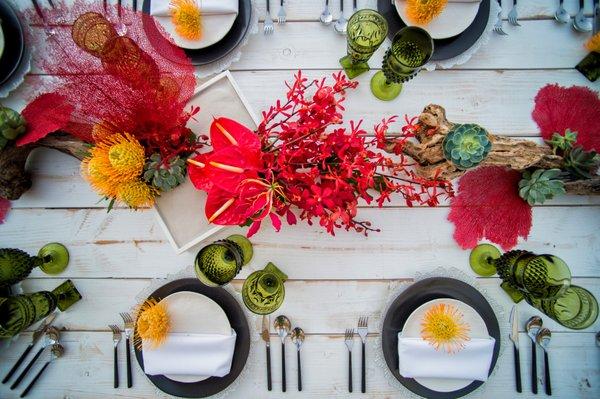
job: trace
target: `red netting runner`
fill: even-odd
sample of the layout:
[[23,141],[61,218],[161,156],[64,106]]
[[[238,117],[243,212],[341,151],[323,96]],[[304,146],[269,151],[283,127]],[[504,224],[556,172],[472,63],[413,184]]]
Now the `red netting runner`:
[[[194,68],[182,50],[172,45],[158,32],[148,37],[143,24],[154,24],[153,17],[121,7],[120,18],[116,6],[109,6],[106,13],[100,1],[90,5],[80,0],[68,6],[63,2],[55,0],[56,9],[44,9],[46,24],[31,9],[27,14],[30,23],[36,24],[39,31],[31,38],[37,50],[34,55],[34,64],[49,76],[39,76],[29,81],[37,90],[55,95],[50,107],[45,110],[47,127],[54,128],[72,106],[68,122],[63,130],[89,142],[115,132],[128,132],[141,141],[149,152],[159,151],[164,159],[189,149],[190,137],[185,125],[193,111],[186,106],[195,89]],[[45,125],[41,122],[42,126],[23,137],[21,142],[34,141],[40,138]]]

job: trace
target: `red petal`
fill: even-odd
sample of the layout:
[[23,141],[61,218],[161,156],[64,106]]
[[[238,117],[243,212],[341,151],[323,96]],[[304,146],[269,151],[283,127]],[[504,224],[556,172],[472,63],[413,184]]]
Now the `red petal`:
[[294,213],[288,209],[286,213],[286,219],[288,224],[290,225],[294,225],[297,223],[297,219]]
[[27,123],[27,132],[16,140],[16,145],[20,146],[35,142],[43,138],[49,134],[65,128],[70,120],[74,107],[68,103],[66,97],[53,93],[48,93],[39,96],[25,107],[22,114]]
[[236,194],[223,190],[216,186],[214,186],[209,192],[205,207],[205,214],[208,220],[227,203],[230,199],[234,198],[234,202],[216,218],[211,222],[218,225],[241,225],[245,223],[248,218],[247,214],[248,206],[242,201],[240,201]]
[[6,217],[11,207],[11,202],[8,200],[1,198],[0,199],[0,224],[3,224]]
[[531,207],[518,196],[518,186],[521,176],[519,172],[495,166],[481,167],[467,173],[459,179],[457,195],[450,201],[451,208],[448,220],[455,224],[454,238],[463,249],[475,247],[479,241],[485,238],[501,246],[503,250],[508,250],[516,246],[520,236],[526,239],[531,229],[532,217]]
[[535,97],[535,107],[532,113],[532,117],[539,127],[544,139],[550,139],[553,133],[564,134],[566,128],[578,133],[577,142],[587,150],[594,150],[600,152],[600,99],[597,92],[582,86],[574,86],[567,88],[555,84],[543,87]]
[[[210,130],[211,141],[214,149],[217,150],[234,145],[235,146],[240,147],[246,150],[252,150],[256,151],[260,150],[260,142],[258,136],[247,127],[231,119],[221,117],[214,120],[211,125]],[[222,131],[219,126],[223,129]]]
[[257,233],[260,228],[261,224],[261,223],[260,219],[259,221],[256,221],[253,223],[252,224],[248,230],[246,235],[248,239],[249,238],[253,236],[253,235]]
[[269,215],[273,226],[276,231],[279,232],[281,228],[281,221],[279,217],[275,214],[274,213],[270,213]]
[[[212,187],[212,182],[210,173],[207,173],[208,168],[207,166],[203,167],[188,163],[188,172],[190,181],[192,182],[196,189],[201,190],[208,192]],[[211,151],[210,153],[200,154],[191,159],[202,164],[207,165],[207,159],[212,153]]]

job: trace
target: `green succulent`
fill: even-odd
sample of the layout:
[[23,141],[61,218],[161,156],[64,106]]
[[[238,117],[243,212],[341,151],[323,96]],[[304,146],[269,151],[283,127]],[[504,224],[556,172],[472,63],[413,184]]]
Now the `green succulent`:
[[0,150],[4,148],[8,142],[14,140],[21,135],[25,133],[26,129],[26,121],[20,114],[12,109],[5,107],[0,107]]
[[143,178],[146,182],[151,184],[162,192],[170,191],[185,181],[186,170],[185,165],[185,160],[178,156],[171,158],[167,164],[162,162],[161,155],[157,153],[153,153],[149,158],[145,165]]
[[545,141],[548,145],[552,147],[553,151],[555,154],[559,151],[561,152],[565,152],[571,149],[576,142],[578,133],[577,132],[573,132],[569,129],[565,129],[564,135],[557,133],[553,133],[551,139]]
[[566,170],[572,175],[577,178],[584,178],[588,179],[591,178],[598,168],[598,164],[600,159],[595,151],[585,151],[582,146],[577,146],[566,152],[564,156],[564,165]]
[[561,173],[561,169],[551,169],[547,170],[541,169],[537,169],[532,173],[529,171],[525,171],[519,184],[519,195],[532,206],[535,204],[543,204],[546,200],[551,199],[556,195],[565,194],[565,190],[563,181],[557,178]]
[[492,146],[486,130],[477,124],[456,124],[449,132],[445,138],[443,144],[444,157],[455,165],[459,169],[467,169],[476,166],[487,157]]

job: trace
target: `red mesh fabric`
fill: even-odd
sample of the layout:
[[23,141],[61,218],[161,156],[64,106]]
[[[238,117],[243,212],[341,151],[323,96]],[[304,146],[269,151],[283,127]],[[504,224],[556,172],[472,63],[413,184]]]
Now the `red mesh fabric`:
[[1,198],[0,199],[0,224],[3,224],[6,217],[11,207],[11,202],[8,200]]
[[451,208],[448,218],[455,226],[454,239],[463,249],[472,248],[476,246],[480,240],[487,239],[501,246],[506,251],[516,246],[519,237],[527,239],[532,223],[532,214],[531,207],[518,196],[518,186],[521,176],[519,172],[495,166],[477,168],[468,172],[458,180],[458,193],[450,202]]
[[[64,2],[55,0],[56,9],[44,9],[44,15],[53,34],[45,34],[42,25],[31,39],[38,48],[34,56],[34,62],[44,73],[55,76],[36,80],[40,90],[65,96],[74,109],[67,132],[88,141],[92,140],[91,130],[93,125],[101,121],[109,130],[126,131],[142,141],[151,152],[160,151],[163,156],[177,152],[188,144],[189,132],[184,127],[189,116],[186,104],[194,93],[196,81],[194,75],[194,68],[182,50],[173,46],[160,33],[147,37],[143,24],[154,24],[153,18],[149,15],[123,8],[119,19],[116,6],[110,6],[106,14],[100,1],[90,5],[80,0],[68,6]],[[30,9],[26,15],[30,22],[41,24],[40,18]]]
[[532,117],[539,127],[544,139],[550,139],[554,132],[563,135],[566,128],[578,133],[577,143],[587,150],[594,150],[600,153],[600,100],[598,93],[586,87],[574,86],[567,88],[554,84],[543,87],[535,97],[535,107],[532,113]]

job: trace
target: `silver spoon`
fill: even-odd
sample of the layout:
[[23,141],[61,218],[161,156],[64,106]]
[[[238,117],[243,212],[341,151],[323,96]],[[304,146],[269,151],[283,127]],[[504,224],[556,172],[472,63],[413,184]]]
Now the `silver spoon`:
[[325,25],[330,25],[333,20],[333,17],[329,9],[329,0],[326,0],[325,7],[321,15],[320,16],[320,21]]
[[592,29],[592,24],[590,20],[585,16],[584,11],[584,0],[579,0],[579,10],[574,18],[573,22],[573,26],[577,31],[584,32],[590,32]]
[[557,10],[555,14],[555,19],[559,22],[564,23],[568,23],[570,20],[570,16],[568,12],[565,9],[563,5],[564,0],[560,0],[559,4],[559,8]]
[[532,341],[532,347],[531,370],[531,378],[532,392],[537,395],[537,371],[536,338],[539,331],[541,330],[543,323],[541,318],[537,316],[533,316],[527,321],[526,326],[526,330],[528,335]]
[[297,352],[297,359],[298,381],[298,391],[302,391],[302,385],[301,364],[300,353],[301,347],[304,341],[305,337],[304,331],[301,328],[297,327],[292,330],[291,339],[292,343],[296,346]]
[[285,340],[287,336],[291,329],[291,322],[285,315],[281,315],[276,318],[274,323],[274,327],[277,333],[281,340],[282,352],[282,391],[286,393],[286,382],[285,359]]
[[551,386],[548,355],[548,350],[551,338],[551,331],[546,328],[542,328],[538,333],[536,337],[537,343],[543,348],[544,352],[545,374],[545,390],[547,395],[551,396]]
[[54,343],[51,348],[50,360],[48,360],[36,375],[25,389],[20,396],[20,398],[25,397],[32,388],[41,375],[50,364],[55,360],[60,357],[64,354],[64,347],[58,343]]
[[344,16],[344,1],[340,0],[340,16],[339,18],[334,25],[334,29],[337,33],[342,35],[346,35],[347,29],[347,21]]

